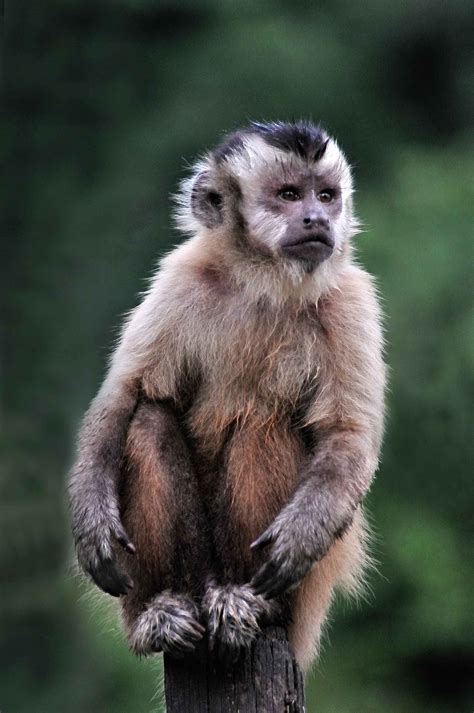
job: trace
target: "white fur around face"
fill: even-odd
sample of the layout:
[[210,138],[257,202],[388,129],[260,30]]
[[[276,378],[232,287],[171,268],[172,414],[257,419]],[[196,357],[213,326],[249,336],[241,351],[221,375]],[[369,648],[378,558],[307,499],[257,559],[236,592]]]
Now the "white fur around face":
[[[231,266],[238,283],[256,298],[264,294],[277,303],[289,295],[302,299],[304,295],[317,301],[320,295],[337,285],[339,275],[351,260],[350,238],[358,232],[358,221],[354,215],[352,201],[353,188],[350,166],[334,138],[329,138],[323,158],[314,162],[271,146],[261,137],[253,133],[243,137],[243,146],[239,145],[222,163],[218,163],[210,152],[196,163],[191,176],[182,182],[180,191],[176,197],[177,208],[175,214],[176,226],[186,234],[202,238],[208,246],[213,246]],[[342,211],[333,224],[335,246],[333,254],[310,274],[306,273],[302,264],[283,256],[279,247],[288,227],[286,217],[267,210],[261,198],[269,184],[290,182],[300,172],[307,174],[310,170],[317,177],[326,176],[341,189]],[[223,193],[228,200],[234,201],[245,222],[246,235],[245,240],[256,249],[255,263],[247,253],[242,260],[231,240],[237,227],[232,224],[233,212],[226,213],[224,224],[213,230],[206,228],[193,214],[191,203],[193,187],[203,175],[211,190]],[[228,198],[229,186],[237,184],[240,195]],[[260,269],[256,270],[256,262],[260,263]],[[227,256],[222,255],[227,249]]]
[[247,225],[249,241],[268,250],[280,260],[283,274],[298,275],[298,280],[303,278],[301,266],[282,257],[279,247],[288,227],[286,216],[273,214],[263,206],[260,200],[262,189],[280,178],[281,184],[292,182],[291,177],[300,172],[306,174],[310,171],[316,176],[330,177],[331,184],[340,187],[342,202],[341,213],[333,224],[333,234],[335,241],[335,248],[333,256],[319,266],[315,272],[315,279],[322,283],[332,283],[331,278],[337,270],[348,241],[357,231],[357,221],[353,213],[352,198],[353,189],[350,167],[342,151],[334,140],[329,139],[325,154],[321,160],[313,162],[275,148],[265,143],[262,138],[253,136],[246,139],[244,151],[228,159],[228,167],[238,177],[242,195],[241,209]]

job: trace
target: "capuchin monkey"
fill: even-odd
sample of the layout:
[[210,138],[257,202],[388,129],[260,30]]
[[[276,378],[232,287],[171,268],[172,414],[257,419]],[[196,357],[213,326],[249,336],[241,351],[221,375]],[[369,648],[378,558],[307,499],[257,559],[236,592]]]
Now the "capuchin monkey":
[[367,561],[367,530],[360,505],[377,468],[383,428],[384,390],[381,315],[372,278],[354,262],[351,239],[358,230],[352,206],[353,187],[349,165],[336,142],[322,128],[304,121],[293,123],[254,123],[230,135],[195,165],[192,176],[183,182],[178,198],[177,225],[190,237],[164,258],[143,300],[127,320],[103,384],[85,417],[70,483],[72,522],[79,563],[101,589],[120,599],[131,649],[141,656],[162,651],[181,656],[206,635],[210,647],[235,654],[248,647],[263,625],[284,623],[298,663],[306,670],[317,653],[321,628],[336,588],[357,592]]

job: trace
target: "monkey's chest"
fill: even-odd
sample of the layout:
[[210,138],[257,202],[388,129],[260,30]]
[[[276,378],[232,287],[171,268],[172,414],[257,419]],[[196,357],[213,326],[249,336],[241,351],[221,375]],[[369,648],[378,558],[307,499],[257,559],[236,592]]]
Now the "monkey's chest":
[[209,348],[208,358],[186,418],[188,430],[197,446],[214,457],[219,457],[224,449],[236,443],[237,434],[247,433],[246,439],[251,438],[255,448],[262,453],[273,453],[279,458],[276,440],[285,441],[299,439],[298,449],[301,441],[298,422],[302,420],[305,404],[317,386],[317,352],[312,339],[296,341],[292,332],[278,340],[252,340],[251,347],[244,339],[234,344],[234,350]]
[[249,308],[242,312],[242,319],[229,318],[220,322],[213,321],[212,328],[202,330],[194,345],[199,367],[200,377],[186,417],[186,427],[201,457],[212,465],[219,464],[220,474],[239,473],[239,481],[263,482],[264,479],[277,481],[294,479],[294,468],[305,454],[305,438],[301,429],[305,406],[317,386],[320,336],[318,325],[304,314],[296,312],[284,314]]
[[243,329],[239,339],[232,339],[233,348],[229,349],[225,336],[209,345],[202,361],[202,375],[186,417],[186,427],[194,445],[198,463],[202,465],[200,476],[212,510],[216,498],[227,502],[226,509],[239,524],[246,537],[256,536],[271,520],[287,500],[295,486],[308,451],[302,424],[304,405],[316,386],[318,369],[315,341],[310,334],[296,334],[293,330],[280,331],[278,336],[249,334]]
[[321,334],[314,322],[296,317],[292,319],[287,316],[284,320],[268,320],[250,319],[239,324],[225,322],[219,330],[210,331],[214,337],[209,341],[204,333],[200,349],[200,368],[202,376],[202,392],[196,395],[221,404],[226,401],[226,408],[240,410],[244,404],[253,404],[267,410],[282,409],[296,404],[306,388],[317,380],[321,348]]

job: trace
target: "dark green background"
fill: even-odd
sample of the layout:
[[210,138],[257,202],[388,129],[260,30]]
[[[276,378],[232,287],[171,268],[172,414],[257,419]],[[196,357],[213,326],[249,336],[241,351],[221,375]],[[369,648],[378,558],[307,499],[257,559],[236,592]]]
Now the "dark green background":
[[100,382],[122,313],[134,306],[159,255],[180,238],[170,228],[170,196],[190,160],[248,118],[273,119],[313,117],[338,137],[355,167],[357,207],[366,229],[356,240],[363,264],[378,277],[387,316],[387,358],[391,368],[388,421],[381,472],[368,499],[374,520],[379,571],[371,575],[371,594],[357,608],[339,605],[321,661],[307,686],[310,713],[469,713],[473,707],[473,579],[468,521],[473,502],[472,472],[473,456],[468,414],[473,394],[472,306],[469,278],[472,274],[473,162],[468,150],[472,95],[472,12],[468,1],[281,2],[152,2],[148,0],[27,2],[19,0],[6,6],[6,111],[2,119],[2,145],[7,165],[1,263],[2,311],[2,464],[0,492],[0,707],[3,713],[151,713],[161,709],[156,697],[160,663],[135,660],[128,652],[106,598],[89,594],[70,573],[71,551],[63,488],[80,418]]

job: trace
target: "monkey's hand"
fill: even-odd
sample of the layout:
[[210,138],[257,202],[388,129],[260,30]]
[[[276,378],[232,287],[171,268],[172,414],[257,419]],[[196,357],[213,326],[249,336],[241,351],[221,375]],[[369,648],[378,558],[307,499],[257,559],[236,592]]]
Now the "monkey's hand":
[[118,513],[98,511],[92,512],[88,511],[77,519],[74,528],[74,534],[77,556],[80,565],[100,589],[113,596],[125,595],[134,586],[131,578],[118,567],[116,559],[116,542],[131,554],[135,554],[135,548],[121,524]]
[[314,521],[308,518],[290,503],[277,517],[267,530],[251,544],[252,549],[270,548],[268,558],[254,576],[250,583],[254,592],[267,598],[272,598],[296,588],[315,562],[322,558],[328,550],[332,540],[324,527],[318,527]]

